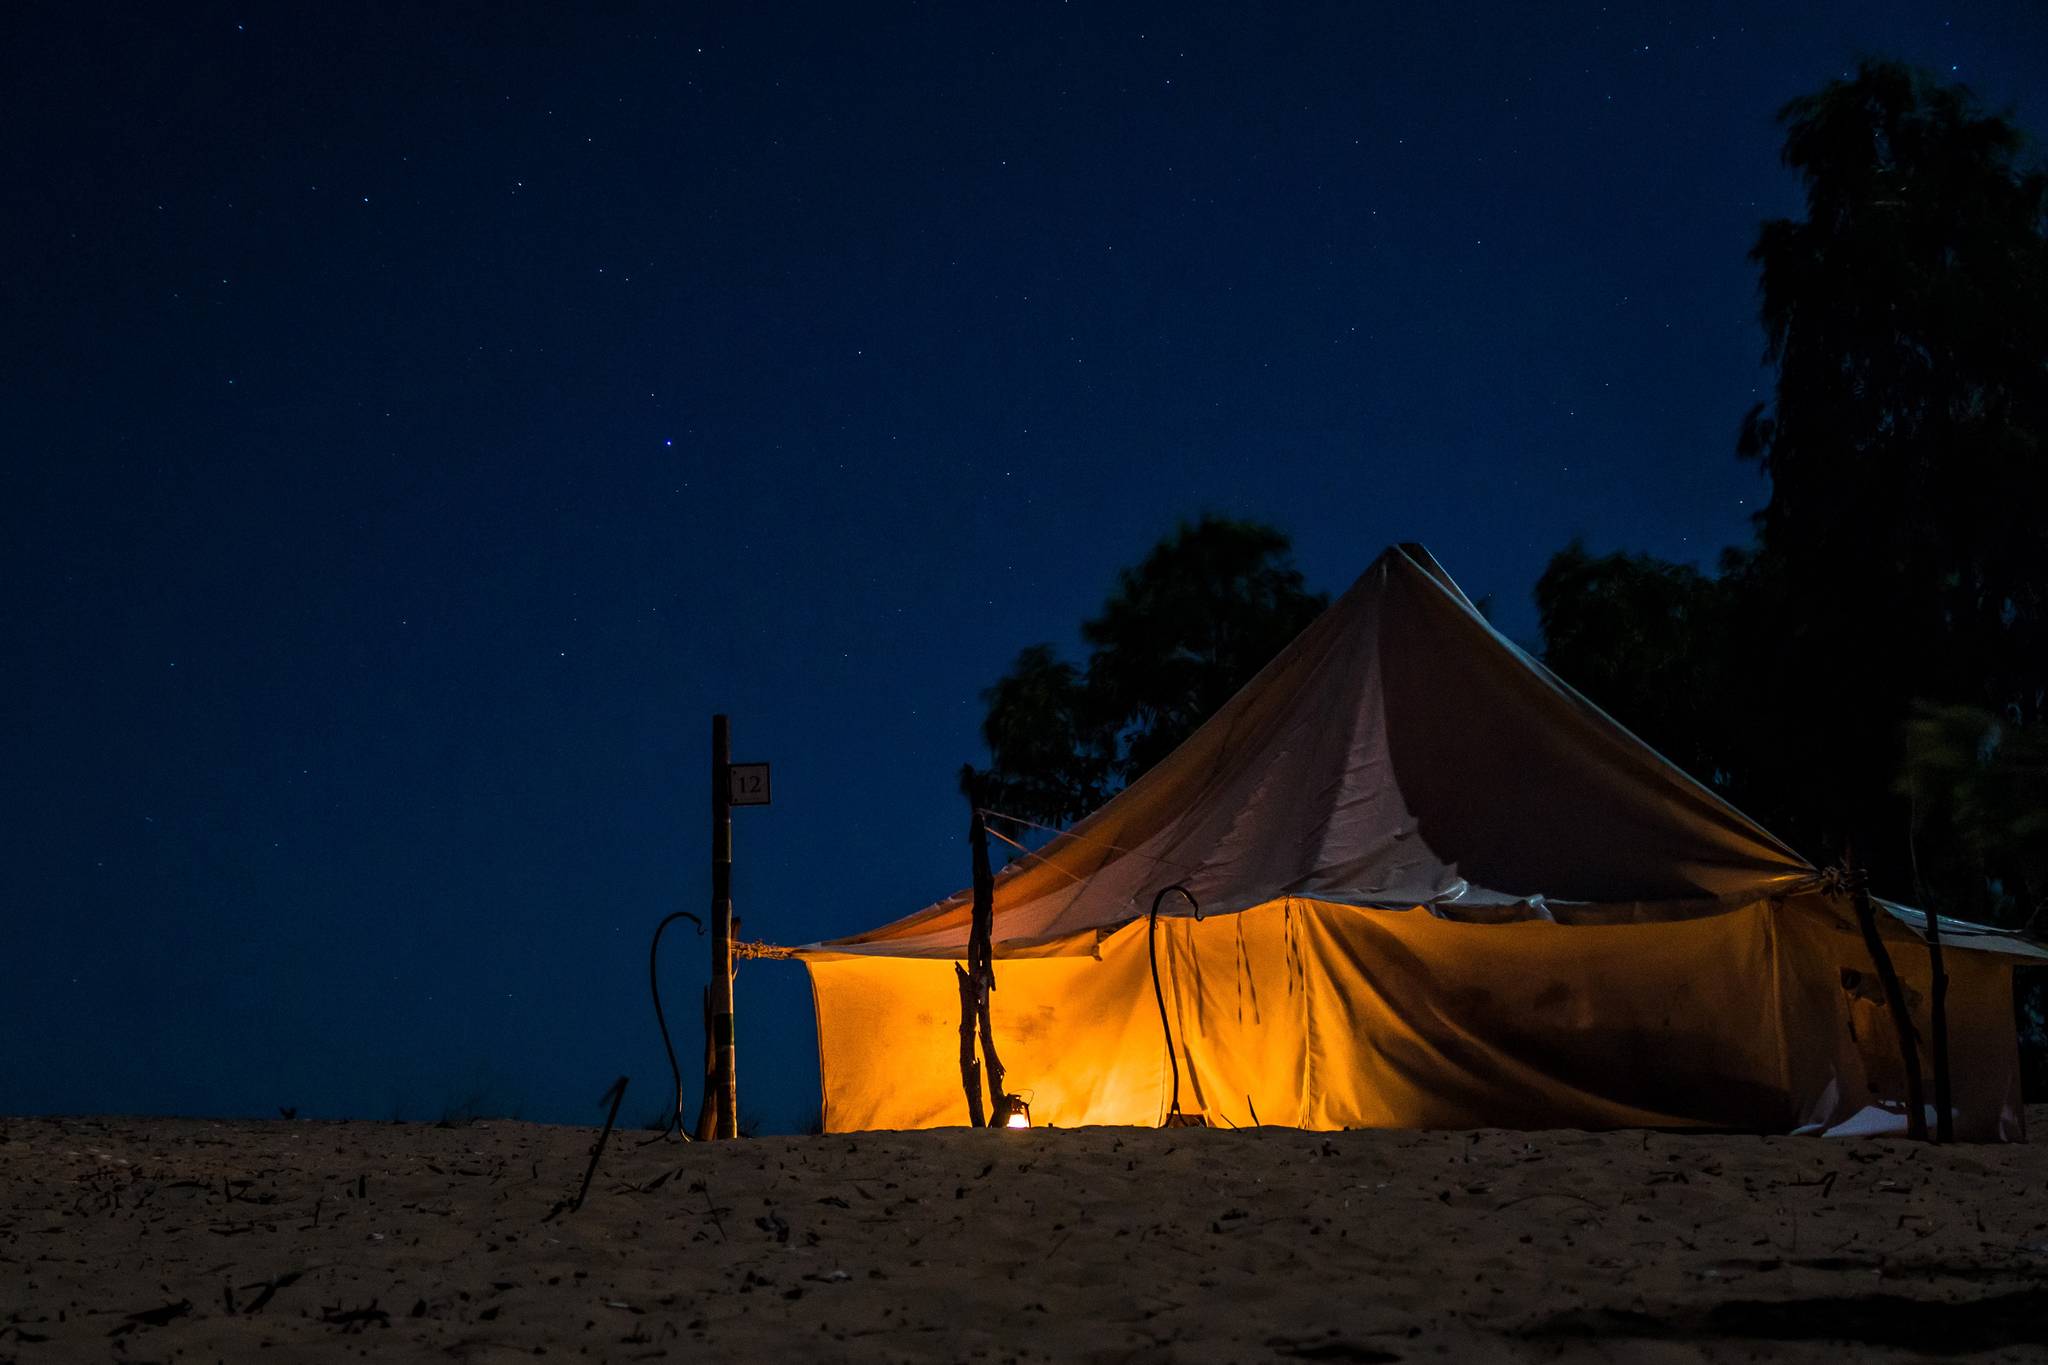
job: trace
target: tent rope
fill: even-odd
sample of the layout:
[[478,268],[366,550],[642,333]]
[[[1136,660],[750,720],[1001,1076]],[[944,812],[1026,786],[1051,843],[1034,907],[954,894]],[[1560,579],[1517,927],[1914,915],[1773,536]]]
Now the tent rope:
[[[1143,858],[1191,874],[1200,872],[1200,868],[1137,849],[1116,845],[1106,841],[1079,835],[1068,829],[1063,829],[983,807],[981,814],[1009,821],[1017,825],[1051,833],[1058,839],[1067,839],[1121,854]],[[1005,838],[1005,842],[1021,848],[1015,841]]]
[[994,829],[986,829],[989,834],[1016,849],[1024,856],[1036,859],[1067,877],[1078,885],[1086,885],[1085,880],[1032,849]]

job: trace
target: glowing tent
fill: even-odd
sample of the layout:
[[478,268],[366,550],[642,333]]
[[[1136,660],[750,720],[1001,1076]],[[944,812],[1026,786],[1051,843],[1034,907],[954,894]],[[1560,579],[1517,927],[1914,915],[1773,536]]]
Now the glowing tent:
[[[1409,545],[1383,553],[1357,583],[1179,749],[1087,819],[996,877],[994,1034],[1010,1079],[1039,1125],[1160,1124],[1178,1066],[1181,1109],[1214,1125],[1607,1127],[1644,1125],[1786,1131],[1899,1121],[1904,1058],[1855,915],[1809,863],[1654,752],[1490,627],[1425,550]],[[920,1128],[967,1120],[957,1056],[960,1007],[953,964],[966,956],[970,908],[964,891],[891,925],[800,949],[815,991],[826,1129]],[[1959,1138],[2023,1138],[2010,969],[2047,953],[2016,935],[1943,919],[1954,1121]],[[1923,1040],[1930,978],[1918,914],[1887,904],[1877,918]],[[1173,1059],[1149,968],[1146,913],[1161,888],[1187,886],[1203,913],[1172,897],[1157,925],[1157,955]]]

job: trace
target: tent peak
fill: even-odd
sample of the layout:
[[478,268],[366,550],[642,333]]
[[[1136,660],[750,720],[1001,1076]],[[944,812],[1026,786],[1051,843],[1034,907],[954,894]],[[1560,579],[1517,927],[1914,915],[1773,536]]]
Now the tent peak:
[[[1787,889],[1813,875],[1804,860],[1632,735],[1494,629],[1422,545],[1389,546],[1359,580],[1181,745],[1083,820],[1016,865],[995,886],[996,939],[1046,941],[1121,923],[1166,880],[1182,880],[1205,907],[1243,908],[1288,895],[1354,905],[1520,902],[1532,898],[1600,905],[1690,901]],[[964,941],[969,898],[963,893],[846,942]]]
[[1416,542],[1401,542],[1384,553],[1382,559],[1397,555],[1405,558],[1419,568],[1466,606],[1476,610],[1476,605],[1463,591],[1442,565],[1423,544]]

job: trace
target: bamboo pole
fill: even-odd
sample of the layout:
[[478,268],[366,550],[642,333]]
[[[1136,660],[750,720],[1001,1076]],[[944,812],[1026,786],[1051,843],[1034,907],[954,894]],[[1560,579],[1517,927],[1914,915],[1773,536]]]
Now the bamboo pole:
[[731,749],[729,719],[720,713],[712,718],[711,784],[712,788],[712,954],[711,977],[712,1005],[711,1036],[716,1057],[715,1137],[737,1137],[736,1068],[735,1064],[731,884],[732,862],[732,832],[730,802]]

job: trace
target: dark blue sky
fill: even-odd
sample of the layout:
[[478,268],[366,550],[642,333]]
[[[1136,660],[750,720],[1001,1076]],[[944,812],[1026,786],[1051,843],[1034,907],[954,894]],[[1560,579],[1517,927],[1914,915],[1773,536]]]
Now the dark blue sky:
[[[2048,18],[2037,2],[1802,6],[536,6],[36,7],[0,15],[0,494],[6,780],[0,787],[0,1110],[435,1116],[466,1101],[532,1118],[589,1121],[610,1078],[631,1073],[630,1119],[658,1110],[668,1083],[645,994],[646,936],[663,912],[705,904],[707,715],[732,712],[738,757],[775,762],[775,806],[738,812],[736,889],[746,935],[796,943],[896,918],[966,881],[957,765],[978,757],[979,692],[1027,642],[1067,642],[1125,565],[1184,517],[1209,508],[1282,526],[1314,586],[1341,590],[1386,542],[1423,540],[1518,638],[1534,634],[1529,587],[1567,538],[1711,561],[1767,490],[1731,453],[1737,421],[1764,385],[1748,248],[1760,220],[1796,209],[1771,114],[1870,53],[1954,73],[2048,129]],[[739,984],[742,1107],[776,1128],[802,1125],[817,1096],[807,984],[790,964],[748,964]],[[703,945],[683,938],[667,960],[692,1059]]]

